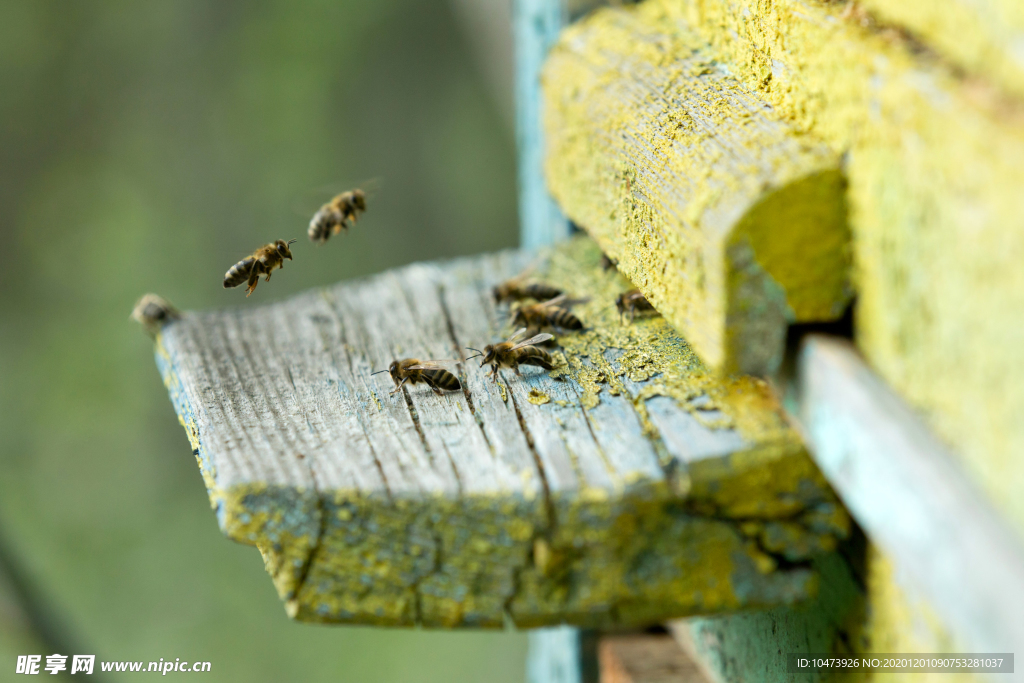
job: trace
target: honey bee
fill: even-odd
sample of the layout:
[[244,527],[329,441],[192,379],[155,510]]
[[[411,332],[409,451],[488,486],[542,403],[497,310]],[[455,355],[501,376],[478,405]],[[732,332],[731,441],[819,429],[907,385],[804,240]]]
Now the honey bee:
[[498,344],[486,345],[483,351],[474,348],[466,347],[478,354],[472,358],[483,356],[480,368],[488,364],[492,366],[492,380],[497,381],[497,375],[500,368],[513,368],[517,376],[521,375],[519,365],[532,365],[551,371],[554,367],[551,354],[535,345],[551,339],[552,335],[547,333],[539,334],[516,344],[516,340],[526,332],[526,328],[521,328],[507,340]]
[[311,241],[322,244],[326,242],[332,234],[338,234],[343,229],[347,230],[350,222],[355,224],[359,215],[366,211],[366,193],[361,189],[355,189],[339,194],[322,206],[314,215],[309,224],[308,235]]
[[181,318],[180,313],[168,302],[161,297],[150,293],[140,298],[132,312],[131,317],[142,325],[153,336],[167,323]]
[[584,326],[581,320],[569,310],[569,306],[579,303],[583,303],[586,300],[569,300],[564,293],[556,297],[540,303],[521,306],[514,311],[512,319],[513,324],[533,329],[540,329],[544,327],[557,327],[570,330],[581,330]]
[[247,298],[257,286],[260,275],[265,275],[266,282],[270,280],[272,271],[276,268],[283,268],[283,259],[293,260],[289,245],[298,240],[293,239],[288,241],[278,240],[257,249],[253,254],[243,259],[230,268],[225,275],[223,284],[224,288],[231,288],[236,287],[247,281]]
[[656,312],[654,307],[640,291],[639,289],[634,289],[620,294],[615,303],[620,315],[620,324],[624,315],[628,310],[630,323],[632,323],[637,312],[643,313]]
[[539,300],[547,300],[557,297],[562,294],[562,290],[550,285],[542,283],[533,283],[525,284],[526,277],[525,273],[495,286],[492,291],[496,303],[508,300],[516,299],[533,298]]
[[406,382],[413,384],[420,382],[427,384],[437,395],[441,395],[442,391],[455,391],[462,388],[460,380],[453,374],[438,366],[445,363],[453,363],[458,361],[450,360],[434,360],[422,361],[418,359],[411,358],[398,361],[393,361],[387,370],[371,373],[371,376],[385,372],[389,373],[396,386],[395,390],[391,394],[397,393]]

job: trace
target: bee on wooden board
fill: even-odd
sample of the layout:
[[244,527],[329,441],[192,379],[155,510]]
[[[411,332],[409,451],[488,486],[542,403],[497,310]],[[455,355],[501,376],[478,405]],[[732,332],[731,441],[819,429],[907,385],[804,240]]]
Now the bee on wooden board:
[[496,303],[509,300],[517,300],[527,298],[533,298],[539,300],[547,300],[557,297],[562,294],[562,290],[553,286],[542,283],[526,283],[527,275],[523,274],[496,285],[492,291]]
[[637,313],[646,313],[657,312],[654,307],[640,291],[639,289],[634,289],[623,293],[618,296],[615,301],[620,317],[620,324],[624,315],[628,311],[630,324]]
[[293,239],[287,242],[279,240],[261,247],[252,254],[243,259],[230,268],[225,275],[223,284],[224,288],[231,288],[239,286],[244,282],[248,282],[246,297],[250,295],[257,285],[260,275],[265,275],[266,282],[270,280],[272,271],[276,268],[283,268],[283,262],[285,258],[293,260],[289,246],[297,240]]
[[534,329],[540,329],[546,327],[556,327],[571,330],[582,330],[584,326],[581,320],[573,313],[568,308],[573,305],[587,300],[569,300],[564,293],[556,297],[540,303],[520,306],[513,312],[512,324]]
[[349,228],[349,223],[355,224],[358,218],[366,209],[366,192],[361,189],[354,189],[337,195],[331,200],[323,205],[314,215],[309,224],[308,235],[311,241],[320,244],[325,243],[331,235],[335,235]]
[[385,372],[389,373],[396,386],[395,390],[391,394],[397,393],[406,382],[413,384],[420,382],[427,384],[437,395],[441,395],[442,391],[456,391],[462,388],[460,380],[453,374],[438,366],[447,363],[453,363],[458,362],[453,360],[431,360],[423,361],[414,358],[392,361],[387,370],[371,373],[371,376]]
[[498,371],[503,368],[512,368],[517,375],[521,375],[519,365],[531,365],[540,367],[546,370],[552,370],[554,366],[551,355],[546,351],[534,345],[552,338],[551,334],[543,333],[517,343],[516,340],[526,332],[526,328],[520,328],[505,342],[485,346],[483,351],[469,347],[469,350],[475,351],[478,355],[469,358],[484,356],[480,366],[492,365],[492,380],[497,381]]
[[168,302],[157,295],[149,293],[141,297],[132,311],[131,317],[142,325],[153,337],[165,323],[181,318],[180,313]]

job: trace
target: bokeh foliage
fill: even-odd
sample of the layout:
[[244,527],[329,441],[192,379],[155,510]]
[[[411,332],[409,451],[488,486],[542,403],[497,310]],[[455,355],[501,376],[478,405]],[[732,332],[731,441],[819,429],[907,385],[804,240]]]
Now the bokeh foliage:
[[[193,457],[157,374],[148,340],[127,316],[137,296],[151,290],[186,309],[254,305],[311,287],[417,260],[474,253],[513,245],[516,231],[513,134],[487,90],[448,4],[402,0],[226,1],[66,3],[52,0],[0,4],[0,240],[6,253],[0,279],[0,530],[79,652],[110,659],[182,658],[213,661],[212,680],[521,681],[525,639],[520,635],[314,627],[288,622],[254,548],[234,545],[219,534]],[[304,238],[308,213],[335,190],[369,178],[380,179],[370,209],[355,230],[317,249]],[[261,242],[299,236],[294,261],[245,301],[243,290],[223,290],[219,283],[227,267]],[[0,599],[0,669],[6,670],[25,646]]]

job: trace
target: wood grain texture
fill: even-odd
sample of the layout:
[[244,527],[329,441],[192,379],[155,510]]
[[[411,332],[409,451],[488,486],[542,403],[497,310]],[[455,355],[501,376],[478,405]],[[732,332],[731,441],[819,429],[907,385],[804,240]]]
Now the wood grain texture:
[[548,183],[565,213],[592,235],[661,312],[677,327],[708,365],[722,373],[771,373],[781,362],[787,323],[838,318],[849,299],[849,236],[846,226],[843,180],[837,153],[779,120],[771,108],[715,62],[702,40],[682,26],[645,6],[603,9],[565,31],[544,66]]
[[[454,366],[465,389],[439,397],[419,385],[392,396],[388,375],[369,376],[398,357],[462,358],[463,348],[497,341],[509,333],[489,294],[492,285],[519,272],[534,256],[511,252],[442,264],[420,264],[305,294],[271,306],[188,314],[162,327],[156,356],[178,413],[191,439],[222,528],[231,538],[258,546],[291,616],[303,620],[394,625],[501,627],[507,617],[519,626],[636,624],[677,615],[792,602],[813,593],[816,581],[807,558],[833,548],[849,523],[765,384],[753,378],[715,379],[664,321],[656,318],[623,327],[609,302],[630,283],[600,270],[598,249],[587,240],[575,240],[546,255],[537,275],[592,300],[578,309],[590,329],[560,338],[559,366],[549,374],[530,368],[493,383],[474,362]],[[657,398],[657,418],[646,407]]]
[[965,478],[949,452],[902,400],[883,384],[848,343],[820,336],[810,338],[802,350],[800,368],[800,416],[814,455],[855,518],[884,553],[891,566],[923,595],[958,641],[976,651],[1009,651],[1024,641],[1024,546]]
[[600,683],[711,683],[690,655],[684,651],[670,634],[655,634],[608,635],[601,638],[599,643]]

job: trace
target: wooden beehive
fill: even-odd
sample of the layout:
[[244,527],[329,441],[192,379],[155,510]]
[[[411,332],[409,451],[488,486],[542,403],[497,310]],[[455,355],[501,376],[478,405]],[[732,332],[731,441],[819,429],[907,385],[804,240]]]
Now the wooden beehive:
[[[158,336],[158,362],[191,439],[225,534],[258,546],[290,616],[313,621],[451,627],[568,625],[607,630],[673,620],[669,627],[707,677],[722,680],[787,680],[785,653],[1009,652],[1024,641],[1024,461],[1024,343],[1023,306],[1024,73],[1019,56],[1024,20],[1016,3],[827,2],[816,0],[648,0],[640,5],[598,9],[563,29],[570,12],[559,2],[516,2],[521,200],[524,243],[530,249],[568,237],[571,222],[589,234],[557,247],[409,267],[253,310],[186,315],[165,325]],[[562,337],[558,371],[488,381],[461,349],[500,340],[511,331],[487,292],[531,262],[540,276],[592,300],[580,310],[589,329]],[[535,631],[528,671],[534,683],[596,681],[599,632],[559,628]],[[398,356],[457,357],[464,391],[443,397],[410,390],[389,397],[387,380],[368,376]],[[636,285],[665,316],[623,326],[610,306],[615,294]],[[836,321],[855,299],[853,339],[801,337],[801,326]],[[865,533],[849,542],[847,520],[835,493]],[[620,274],[599,269],[600,250],[617,260]],[[641,635],[629,647],[646,652]]]

